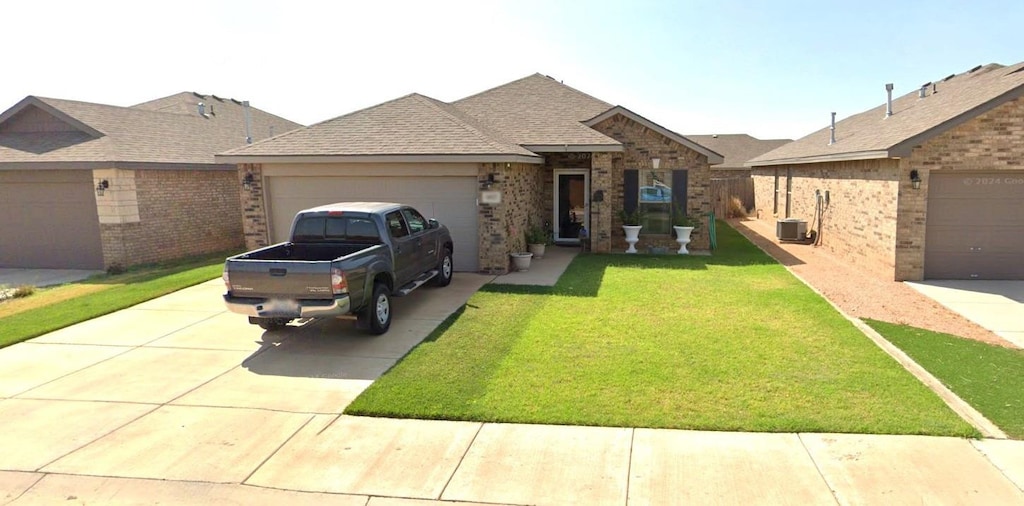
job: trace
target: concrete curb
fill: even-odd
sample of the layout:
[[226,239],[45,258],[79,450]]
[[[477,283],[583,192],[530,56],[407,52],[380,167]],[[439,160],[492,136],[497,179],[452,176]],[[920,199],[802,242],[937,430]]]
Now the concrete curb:
[[[792,275],[824,300],[866,336],[936,394],[958,415],[979,431],[985,438],[1002,439],[1008,439],[1007,435],[983,415],[967,403],[944,385],[935,377],[902,351],[861,320],[850,315],[845,312],[822,293],[790,268],[779,262]],[[768,256],[776,258],[737,229],[741,234]]]

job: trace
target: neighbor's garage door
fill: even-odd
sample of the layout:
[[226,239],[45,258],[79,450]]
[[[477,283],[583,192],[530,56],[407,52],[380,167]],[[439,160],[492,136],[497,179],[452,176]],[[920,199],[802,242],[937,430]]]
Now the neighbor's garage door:
[[950,173],[934,172],[930,173],[926,232],[925,279],[1024,279],[1024,170],[980,173]]
[[272,242],[279,242],[287,240],[293,218],[299,210],[331,203],[350,201],[375,202],[396,202],[413,206],[428,218],[434,217],[450,229],[454,244],[454,268],[460,271],[476,271],[478,267],[478,244],[476,198],[477,186],[476,177],[361,177],[347,176],[325,177],[276,176],[267,178]]
[[17,268],[103,269],[103,262],[99,225],[91,171],[35,170],[0,171],[0,267]]

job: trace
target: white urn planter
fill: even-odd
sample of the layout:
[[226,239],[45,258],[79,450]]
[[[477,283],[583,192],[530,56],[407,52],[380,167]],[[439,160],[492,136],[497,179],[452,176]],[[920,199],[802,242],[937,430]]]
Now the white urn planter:
[[628,248],[624,253],[634,254],[638,252],[635,246],[639,239],[638,235],[643,226],[639,225],[623,225],[622,227],[625,234],[625,240],[628,244]]
[[695,227],[677,226],[673,226],[676,236],[676,241],[680,244],[680,248],[677,253],[681,255],[685,255],[689,253],[686,247],[687,244],[691,242],[691,234]]
[[524,272],[529,270],[530,265],[533,254],[528,252],[518,252],[512,253],[510,255],[513,261],[513,265],[516,271],[520,271]]
[[538,243],[534,244],[528,244],[528,251],[533,254],[533,258],[542,259],[545,253],[546,249],[546,245],[543,243]]

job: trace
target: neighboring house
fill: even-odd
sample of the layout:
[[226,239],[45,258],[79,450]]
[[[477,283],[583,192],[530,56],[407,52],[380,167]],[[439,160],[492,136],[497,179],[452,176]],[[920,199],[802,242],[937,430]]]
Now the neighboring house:
[[[451,103],[413,94],[222,154],[219,163],[239,163],[239,177],[252,179],[251,191],[242,193],[247,246],[251,248],[286,239],[293,214],[301,209],[330,202],[350,200],[406,202],[450,227],[455,243],[455,265],[458,270],[503,273],[509,269],[509,253],[526,250],[524,234],[530,225],[547,226],[557,243],[578,244],[580,228],[587,228],[593,250],[603,252],[626,249],[618,211],[641,206],[650,212],[639,245],[674,245],[668,218],[676,207],[694,216],[708,212],[709,164],[721,163],[722,156],[625,108],[611,105],[538,73]],[[671,202],[640,201],[640,187],[671,187]],[[706,226],[695,234],[691,246],[698,249],[710,247]]]
[[[849,260],[887,269],[896,280],[948,279],[1024,279],[1024,98],[1024,62],[1008,67],[996,64],[981,66],[925,85],[886,104],[843,120],[834,125],[834,142],[828,127],[749,161],[763,219],[792,217],[806,219],[817,232],[821,245]],[[814,224],[817,204],[822,205],[821,225]]]
[[0,115],[0,267],[100,269],[152,262],[240,247],[243,243],[238,195],[242,188],[234,166],[215,163],[214,154],[246,144],[246,115],[254,140],[302,126],[259,110],[235,100],[185,92],[131,107],[124,107],[29,96]]
[[745,165],[749,160],[791,142],[793,139],[775,139],[761,140],[746,134],[713,134],[711,135],[687,135],[687,138],[720,154],[724,157],[723,163],[712,168],[711,178],[723,178],[746,177],[750,176],[750,168]]

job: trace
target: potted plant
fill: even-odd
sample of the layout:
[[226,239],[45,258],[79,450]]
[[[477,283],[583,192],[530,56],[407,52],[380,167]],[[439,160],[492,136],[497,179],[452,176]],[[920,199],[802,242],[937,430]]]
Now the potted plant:
[[536,225],[532,225],[527,230],[525,237],[529,252],[533,254],[533,258],[542,259],[545,253],[548,236],[542,228]]
[[515,252],[510,254],[515,271],[528,271],[529,269],[533,253],[527,252]]
[[686,214],[683,209],[676,207],[672,215],[672,222],[676,237],[676,241],[680,244],[680,248],[677,253],[683,255],[689,253],[685,246],[691,241],[691,234],[695,229],[700,227],[701,223],[699,219]]
[[638,206],[631,212],[624,209],[620,211],[620,218],[623,223],[622,227],[625,234],[625,240],[629,246],[625,253],[635,254],[637,251],[634,245],[639,241],[638,237],[639,233],[642,228],[642,222],[646,213]]

